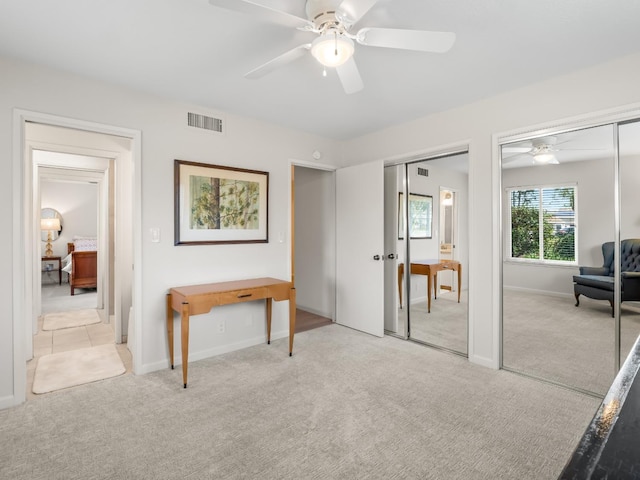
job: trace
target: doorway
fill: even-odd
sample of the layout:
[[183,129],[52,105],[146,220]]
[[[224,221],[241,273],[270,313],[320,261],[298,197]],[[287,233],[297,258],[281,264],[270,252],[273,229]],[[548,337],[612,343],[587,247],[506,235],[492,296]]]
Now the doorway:
[[297,308],[296,319],[296,333],[331,324],[335,317],[335,174],[333,170],[303,165],[291,165],[292,185],[292,279],[295,283]]
[[37,171],[32,162],[33,152],[39,150],[81,155],[92,155],[105,158],[112,158],[116,167],[114,174],[115,184],[119,185],[115,193],[115,221],[117,227],[113,245],[117,260],[113,265],[114,275],[113,289],[116,338],[129,334],[129,347],[132,352],[132,371],[141,364],[140,349],[136,347],[140,340],[140,326],[134,323],[127,325],[130,311],[139,311],[140,305],[136,298],[140,291],[141,279],[139,269],[131,271],[131,267],[140,261],[140,132],[20,110],[14,110],[15,145],[14,166],[21,192],[13,197],[18,228],[14,229],[14,256],[13,273],[14,283],[25,287],[14,291],[14,400],[17,405],[26,399],[26,360],[33,358],[33,343],[34,325],[40,305],[34,305],[33,298],[39,294],[34,287],[39,284],[41,272],[40,244],[39,225],[40,205],[39,201]]

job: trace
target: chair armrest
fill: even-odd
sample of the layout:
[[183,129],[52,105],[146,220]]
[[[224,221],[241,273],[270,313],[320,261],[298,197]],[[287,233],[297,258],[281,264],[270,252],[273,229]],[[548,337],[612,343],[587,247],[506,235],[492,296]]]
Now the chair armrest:
[[581,266],[580,268],[579,266],[580,274],[581,275],[592,275],[605,276],[609,275],[609,269],[605,267],[595,267]]
[[640,279],[640,272],[622,272],[621,275],[622,279],[627,279],[631,280],[631,279],[635,280]]

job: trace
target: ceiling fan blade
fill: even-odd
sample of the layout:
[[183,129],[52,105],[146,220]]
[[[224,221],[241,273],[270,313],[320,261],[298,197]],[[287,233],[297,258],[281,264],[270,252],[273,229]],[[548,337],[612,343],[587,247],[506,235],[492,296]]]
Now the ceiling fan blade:
[[305,55],[307,51],[311,48],[311,44],[304,44],[288,51],[281,55],[258,67],[245,74],[245,78],[252,79],[260,78],[274,70],[294,61]]
[[262,20],[284,26],[295,28],[306,29],[313,28],[313,24],[308,20],[249,0],[209,0],[209,3],[214,6],[234,11],[250,14]]
[[361,45],[391,48],[430,52],[439,53],[443,53],[449,50],[454,44],[456,36],[453,32],[439,32],[397,29],[379,28],[364,28],[358,31],[356,39]]
[[506,164],[517,161],[522,160],[530,160],[532,164],[533,162],[533,158],[530,154],[522,153],[515,153],[517,154],[502,157],[502,164]]
[[503,146],[502,148],[502,152],[505,153],[527,153],[531,151],[533,147],[509,147]]
[[358,22],[379,0],[344,0],[338,7],[336,10],[336,18],[341,22],[349,26]]
[[342,84],[345,93],[350,94],[355,93],[363,89],[364,86],[356,64],[354,59],[352,56],[347,62],[340,66],[336,67],[336,70]]

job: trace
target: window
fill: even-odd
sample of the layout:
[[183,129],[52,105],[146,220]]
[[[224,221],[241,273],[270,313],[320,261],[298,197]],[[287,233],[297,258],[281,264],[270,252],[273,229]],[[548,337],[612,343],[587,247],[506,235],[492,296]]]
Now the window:
[[577,189],[576,185],[562,185],[564,186],[518,187],[508,189],[510,230],[510,248],[509,257],[513,259],[552,262],[576,262],[576,238],[575,234],[577,221],[575,208]]

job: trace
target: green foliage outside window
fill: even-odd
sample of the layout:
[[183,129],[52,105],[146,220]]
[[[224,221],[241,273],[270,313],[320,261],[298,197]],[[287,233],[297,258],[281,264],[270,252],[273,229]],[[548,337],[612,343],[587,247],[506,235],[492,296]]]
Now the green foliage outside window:
[[[544,260],[566,261],[571,262],[575,261],[575,187],[562,187],[560,188],[536,188],[524,190],[511,190],[510,195],[511,219],[511,258],[539,259],[542,253]],[[543,244],[541,253],[540,243],[541,236]]]

